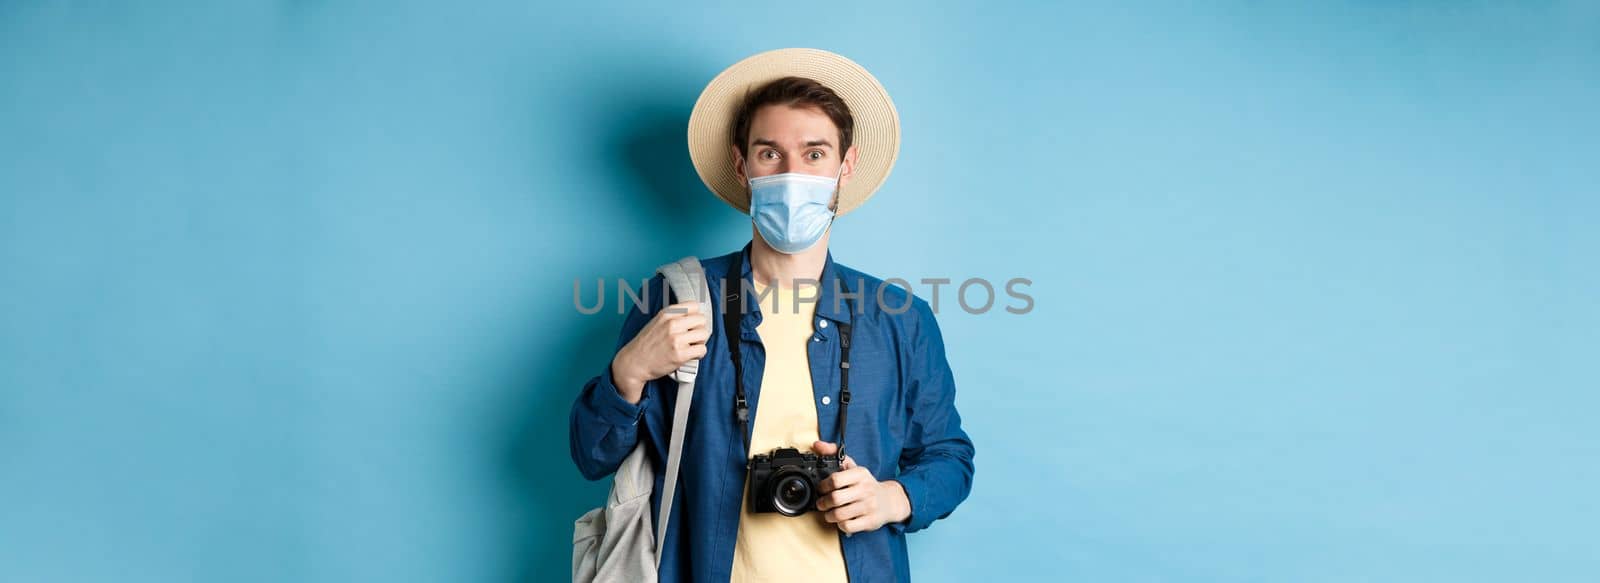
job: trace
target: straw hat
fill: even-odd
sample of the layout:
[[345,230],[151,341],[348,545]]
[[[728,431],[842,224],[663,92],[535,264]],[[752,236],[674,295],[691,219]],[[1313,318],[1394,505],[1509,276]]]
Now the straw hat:
[[736,113],[746,95],[771,81],[788,76],[812,79],[830,88],[844,100],[854,119],[853,143],[858,148],[858,159],[849,182],[840,193],[837,214],[842,215],[863,204],[887,178],[898,155],[899,129],[897,112],[884,87],[864,68],[842,56],[819,49],[791,48],[764,52],[742,60],[723,71],[708,84],[696,102],[688,123],[688,144],[692,161],[700,178],[713,193],[742,213],[749,213],[749,190],[734,174],[731,134]]

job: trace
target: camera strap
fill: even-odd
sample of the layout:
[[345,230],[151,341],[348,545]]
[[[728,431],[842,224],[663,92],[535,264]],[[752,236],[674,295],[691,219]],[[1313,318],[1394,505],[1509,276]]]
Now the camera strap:
[[[727,275],[723,280],[724,290],[722,306],[724,337],[729,349],[733,366],[735,393],[735,418],[740,427],[740,435],[745,447],[746,455],[750,455],[749,407],[743,383],[743,366],[741,350],[742,337],[740,325],[745,306],[741,268],[745,259],[742,254],[739,259],[731,262]],[[840,386],[837,452],[842,460],[844,456],[848,406],[852,400],[847,377],[850,369],[849,354],[851,339],[851,325],[839,323],[837,327],[840,340]],[[846,298],[846,309],[853,309],[853,304]],[[845,288],[845,298],[849,297]]]

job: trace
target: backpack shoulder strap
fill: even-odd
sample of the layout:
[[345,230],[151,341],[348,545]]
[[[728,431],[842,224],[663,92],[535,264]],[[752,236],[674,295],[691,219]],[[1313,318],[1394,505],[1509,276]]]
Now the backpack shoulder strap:
[[660,266],[656,270],[663,275],[678,302],[698,301],[703,313],[709,318],[711,314],[707,311],[711,306],[711,299],[707,279],[702,265],[696,257],[688,256],[677,261]]
[[[672,509],[679,473],[684,437],[698,369],[698,358],[685,363],[672,374],[679,386],[674,414],[671,421],[671,434],[659,518],[656,524],[655,549],[656,566],[659,570],[664,546],[664,540]],[[702,265],[696,257],[691,256],[661,266],[656,270],[664,276],[678,302],[699,301],[701,313],[711,318],[711,305],[709,287]]]

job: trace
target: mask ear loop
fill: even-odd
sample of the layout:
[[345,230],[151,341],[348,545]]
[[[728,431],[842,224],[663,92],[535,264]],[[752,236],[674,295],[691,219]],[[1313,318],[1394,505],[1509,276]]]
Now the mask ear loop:
[[842,186],[840,182],[845,165],[843,161],[841,161],[841,166],[835,178],[835,191],[833,194],[833,199],[830,210],[836,215],[838,206],[841,201],[842,193]]
[[833,198],[833,204],[831,205],[829,223],[826,230],[831,230],[831,227],[838,214],[837,209],[842,197],[842,186],[840,182],[845,165],[842,159],[840,168],[835,180],[835,190]]

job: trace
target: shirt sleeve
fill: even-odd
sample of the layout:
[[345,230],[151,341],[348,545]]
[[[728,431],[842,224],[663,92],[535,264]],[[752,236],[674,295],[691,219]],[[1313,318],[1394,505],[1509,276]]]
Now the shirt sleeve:
[[959,415],[955,407],[955,387],[953,373],[946,358],[942,336],[932,310],[918,297],[914,300],[916,316],[908,328],[907,345],[910,351],[906,391],[911,417],[900,461],[901,472],[896,479],[906,491],[911,507],[910,519],[891,526],[911,533],[926,528],[935,521],[949,516],[970,493],[974,472],[974,445],[961,427]]
[[[589,480],[598,480],[612,474],[637,444],[641,434],[640,422],[649,408],[656,406],[657,379],[646,382],[639,403],[629,403],[620,394],[612,376],[609,357],[602,372],[587,381],[573,404],[569,420],[570,428],[569,437],[571,457],[582,475]],[[639,299],[628,311],[612,356],[636,336],[662,307],[661,293],[665,285],[664,277],[657,274],[641,288]]]

